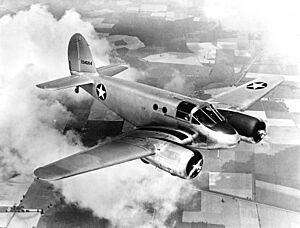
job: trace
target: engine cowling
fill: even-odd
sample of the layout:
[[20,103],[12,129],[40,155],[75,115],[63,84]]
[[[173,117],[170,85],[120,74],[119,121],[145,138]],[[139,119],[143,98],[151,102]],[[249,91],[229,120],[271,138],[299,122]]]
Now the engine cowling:
[[229,124],[233,126],[239,134],[241,136],[241,140],[252,143],[257,143],[261,141],[266,134],[266,125],[264,121],[260,119],[240,112],[224,109],[218,109],[219,112],[225,117]]
[[175,142],[164,139],[152,138],[148,138],[155,146],[155,154],[151,156],[148,156],[141,159],[144,163],[149,163],[163,170],[168,172],[173,175],[186,179],[190,179],[194,178],[201,172],[203,163],[203,156],[199,151],[186,147]]
[[145,157],[141,159],[144,163],[149,164],[149,163],[163,170],[168,172],[173,175],[186,179],[194,178],[199,174],[202,169],[203,162],[203,158],[202,154],[198,151],[194,149],[184,146],[185,145],[192,141],[195,133],[191,130],[188,132],[182,130],[176,129],[160,126],[149,126],[143,127],[137,129],[134,134],[140,138],[146,138],[151,141],[151,144],[155,145],[155,150],[154,148],[155,155]]
[[187,179],[191,179],[194,178],[201,172],[203,164],[203,158],[202,154],[198,152],[199,153],[195,153],[194,155],[189,161],[186,166],[186,171]]

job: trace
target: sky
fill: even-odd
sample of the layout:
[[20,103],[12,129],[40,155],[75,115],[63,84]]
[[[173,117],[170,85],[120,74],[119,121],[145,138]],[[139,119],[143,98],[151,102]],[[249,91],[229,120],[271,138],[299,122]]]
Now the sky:
[[300,28],[298,24],[300,20],[299,7],[300,9],[300,2],[296,0],[242,0],[244,1],[236,0],[210,0],[205,2],[204,11],[207,16],[213,19],[218,20],[228,28],[244,30],[259,30],[265,35],[266,50],[271,53],[281,56],[291,63],[297,63],[299,67],[300,57],[299,58],[300,49]]

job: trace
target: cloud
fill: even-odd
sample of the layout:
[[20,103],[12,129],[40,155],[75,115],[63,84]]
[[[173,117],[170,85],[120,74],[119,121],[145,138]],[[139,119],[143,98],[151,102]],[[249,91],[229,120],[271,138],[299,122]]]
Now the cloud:
[[89,42],[97,65],[102,65],[108,62],[108,58],[105,53],[109,47],[107,41],[98,39],[93,27],[90,23],[82,21],[79,14],[73,10],[66,11],[65,15],[59,20],[55,19],[47,10],[46,6],[34,5],[27,11],[21,11],[13,16],[7,15],[1,18],[1,54],[4,61],[2,73],[18,73],[22,67],[32,64],[40,69],[44,70],[46,76],[42,79],[69,75],[67,57],[67,48],[69,39],[74,33],[79,32],[83,34]]
[[35,87],[37,83],[68,75],[67,49],[68,41],[73,33],[80,32],[86,36],[94,50],[95,60],[98,64],[108,62],[107,51],[109,47],[107,41],[98,39],[92,25],[81,20],[80,15],[73,10],[67,11],[61,19],[57,20],[48,11],[46,6],[34,5],[27,10],[21,11],[14,15],[6,15],[0,18],[0,29],[1,33],[0,40],[0,94],[1,98],[0,107],[0,179],[5,180],[17,174],[21,174],[32,181],[33,170],[36,166],[50,162],[68,154],[81,150],[82,146],[79,138],[73,131],[63,135],[59,126],[66,122],[68,118],[72,118],[72,114],[67,109],[65,105],[71,103],[84,101],[87,96],[81,93],[76,97],[70,90],[59,92],[51,92],[43,91]]
[[[186,95],[192,95],[193,91],[197,90],[197,83],[200,81],[197,75],[193,77],[188,76],[182,73],[175,68],[171,66],[166,64],[165,66],[152,66],[148,68],[144,69],[138,69],[131,66],[129,69],[118,75],[116,77],[145,84],[148,85],[159,88],[178,93]],[[204,83],[204,79],[200,82]]]
[[175,92],[187,95],[191,95],[192,91],[194,91],[196,90],[195,85],[196,87],[196,78],[193,79],[195,80],[192,80],[188,77],[182,74],[177,70],[174,70],[173,74],[171,76],[170,80],[164,85],[164,89]]
[[63,180],[63,194],[68,198],[79,202],[81,206],[91,208],[97,216],[106,218],[110,220],[112,224],[118,227],[165,227],[165,222],[170,214],[177,209],[177,203],[181,201],[189,199],[193,196],[186,188],[192,184],[190,182],[173,176],[150,165],[146,165],[140,161],[133,161],[127,163],[67,179]]

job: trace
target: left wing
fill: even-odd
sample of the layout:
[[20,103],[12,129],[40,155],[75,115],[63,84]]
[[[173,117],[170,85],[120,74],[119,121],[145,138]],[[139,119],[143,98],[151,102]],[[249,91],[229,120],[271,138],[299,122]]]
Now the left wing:
[[155,154],[157,150],[163,149],[167,150],[169,148],[180,147],[179,149],[183,149],[179,145],[173,143],[162,139],[152,138],[144,136],[139,136],[135,131],[130,132],[120,136],[107,143],[98,145],[92,148],[82,152],[80,152],[47,165],[39,168],[34,171],[34,173],[38,178],[52,180],[56,180],[72,176],[115,165],[129,161],[149,156]]
[[220,94],[209,100],[209,102],[217,103],[214,105],[221,107],[231,108],[239,110],[244,110],[251,106],[255,102],[264,96],[268,93],[283,81],[283,77],[276,75],[272,75],[266,76],[259,77],[253,80],[235,88],[231,90]]
[[87,150],[82,152],[77,153],[47,165],[39,168],[34,171],[34,173],[38,178],[52,180],[56,180],[72,176],[91,171],[115,165],[155,154],[155,149],[157,145],[162,143],[158,139],[146,138],[139,138],[126,134],[115,139],[107,143],[98,145]]

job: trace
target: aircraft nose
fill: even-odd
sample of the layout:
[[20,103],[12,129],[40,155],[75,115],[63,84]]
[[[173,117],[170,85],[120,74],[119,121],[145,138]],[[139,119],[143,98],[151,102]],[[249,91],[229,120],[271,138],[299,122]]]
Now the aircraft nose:
[[225,134],[234,135],[238,133],[236,131],[229,123],[225,122],[220,122],[216,124],[211,128],[211,129],[215,131],[224,133]]
[[219,147],[224,148],[232,148],[236,146],[240,141],[240,137],[236,130],[228,123],[226,122],[220,122],[211,127],[214,133],[213,134],[216,141]]

